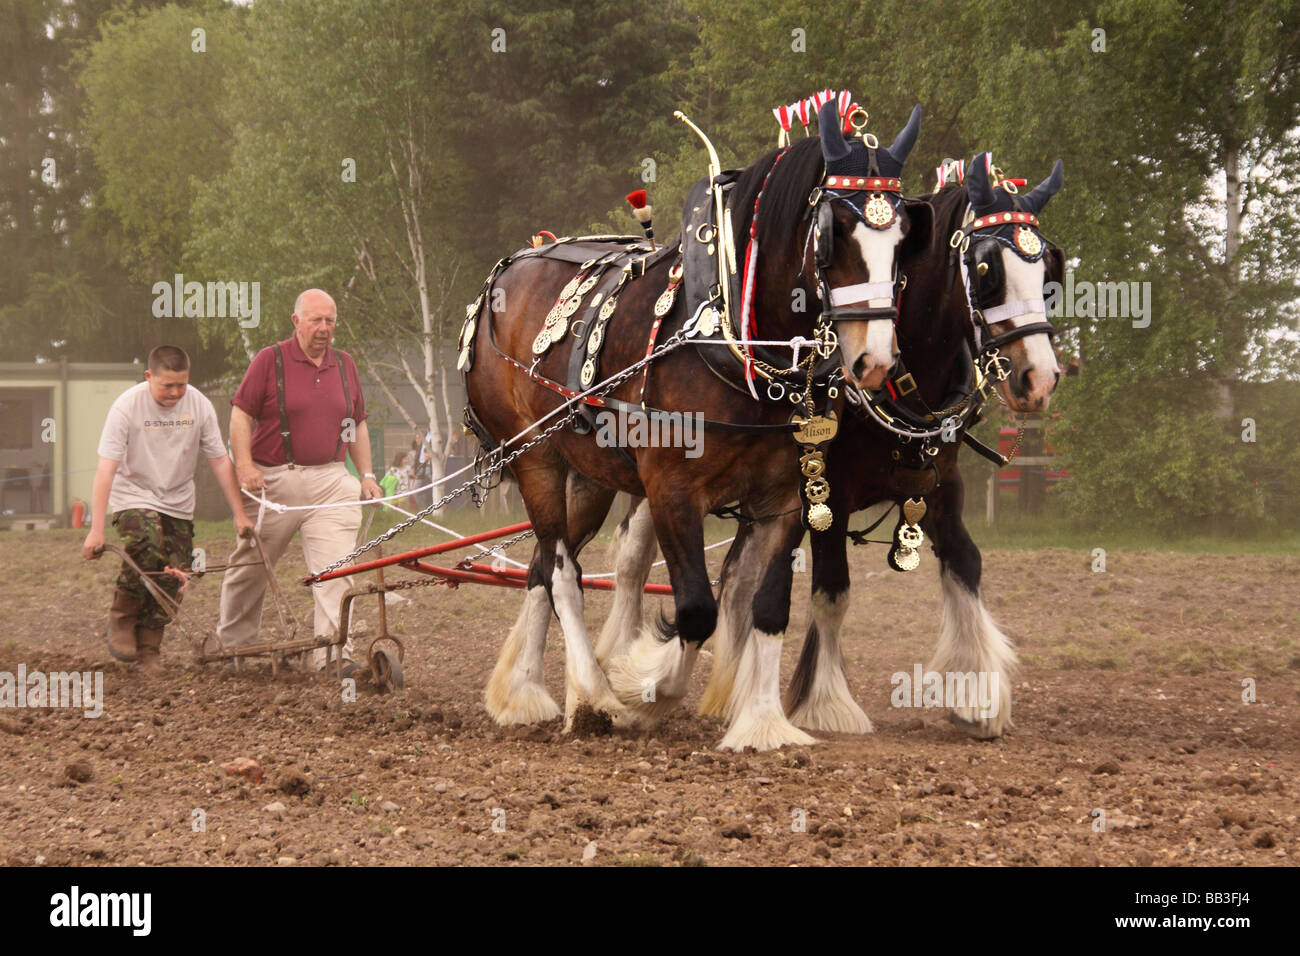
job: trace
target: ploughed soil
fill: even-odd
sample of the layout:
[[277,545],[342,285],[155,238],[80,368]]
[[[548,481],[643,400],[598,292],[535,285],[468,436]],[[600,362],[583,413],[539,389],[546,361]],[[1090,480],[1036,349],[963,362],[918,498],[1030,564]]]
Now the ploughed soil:
[[[980,743],[952,728],[941,709],[891,708],[891,674],[930,661],[941,608],[936,562],[927,547],[919,570],[907,576],[887,570],[881,547],[851,549],[855,595],[844,632],[850,685],[876,727],[868,736],[822,735],[817,745],[744,755],[718,752],[722,726],[695,713],[711,660],[702,654],[689,699],[651,732],[562,733],[559,721],[519,729],[497,727],[482,707],[482,690],[519,604],[520,592],[477,586],[413,588],[390,611],[390,627],[406,641],[405,692],[381,696],[364,675],[351,702],[334,679],[290,669],[273,678],[267,661],[237,673],[195,664],[185,636],[169,627],[163,677],[144,677],[108,657],[103,632],[117,561],[80,559],[81,531],[6,533],[0,557],[0,672],[98,671],[104,674],[104,714],[90,719],[79,709],[0,708],[0,862],[11,864],[583,864],[655,865],[1008,864],[1291,864],[1300,858],[1300,588],[1300,557],[1109,552],[1105,573],[1095,573],[1086,550],[991,551],[984,555],[984,589],[991,612],[1017,643],[1023,663],[1014,681],[1014,726],[1002,740]],[[188,587],[182,619],[196,635],[215,627],[220,581],[215,574]],[[783,671],[788,680],[808,618],[808,573],[798,574]],[[278,577],[304,621],[310,621],[310,595],[295,582],[302,557],[289,554]],[[551,693],[563,703],[563,643],[553,621],[545,666]],[[595,635],[609,607],[609,594],[588,591],[587,622]],[[608,539],[600,538],[582,556],[587,573],[608,569]],[[224,532],[197,541],[219,562],[230,547]],[[223,766],[241,759],[257,761],[262,778],[232,775]],[[358,614],[369,640],[378,626],[372,597]],[[647,617],[667,599],[646,597]],[[722,549],[709,552],[710,568],[720,567]],[[527,541],[510,554],[527,560]]]

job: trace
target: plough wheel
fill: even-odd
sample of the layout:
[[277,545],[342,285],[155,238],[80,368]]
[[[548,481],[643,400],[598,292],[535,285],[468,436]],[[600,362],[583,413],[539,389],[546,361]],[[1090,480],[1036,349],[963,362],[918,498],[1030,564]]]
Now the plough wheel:
[[382,694],[396,692],[404,687],[404,679],[400,655],[381,649],[374,649],[371,654],[371,667],[378,692]]

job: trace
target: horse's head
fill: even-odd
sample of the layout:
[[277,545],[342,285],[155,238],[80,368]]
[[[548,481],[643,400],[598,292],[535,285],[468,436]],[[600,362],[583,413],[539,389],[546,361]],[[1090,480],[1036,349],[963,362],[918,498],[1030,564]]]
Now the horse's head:
[[1029,193],[1021,194],[998,174],[990,179],[990,155],[984,152],[974,158],[965,176],[972,216],[952,238],[962,257],[963,275],[985,356],[996,352],[997,385],[1009,407],[1020,412],[1045,411],[1061,373],[1051,343],[1051,325],[1045,320],[1044,284],[1063,279],[1063,254],[1039,233],[1038,215],[1063,184],[1063,164],[1058,160],[1050,175]]
[[[928,244],[931,224],[927,206],[915,214],[904,206],[901,188],[902,169],[919,133],[921,110],[918,105],[890,147],[883,147],[854,121],[854,134],[846,138],[836,101],[822,105],[818,117],[825,176],[813,202],[813,253],[824,307],[838,339],[846,381],[863,389],[878,389],[896,363],[898,349],[894,326],[897,316],[897,280],[900,249],[906,244]],[[865,122],[866,114],[859,110],[848,119]]]

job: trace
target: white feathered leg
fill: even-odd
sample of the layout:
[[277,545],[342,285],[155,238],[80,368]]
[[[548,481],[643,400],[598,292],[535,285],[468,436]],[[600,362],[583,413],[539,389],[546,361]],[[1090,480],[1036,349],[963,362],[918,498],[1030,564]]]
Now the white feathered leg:
[[621,522],[615,533],[615,548],[614,565],[616,586],[610,613],[602,629],[595,651],[598,664],[607,668],[611,659],[626,653],[641,632],[644,587],[648,579],[657,548],[652,516],[643,498],[626,518],[626,528]]
[[711,644],[712,668],[698,708],[700,715],[729,719],[738,662],[746,639],[752,629],[754,589],[761,575],[758,550],[754,545],[754,534],[742,529],[728,554],[721,577],[718,621]]
[[780,697],[780,670],[783,636],[770,634],[755,629],[749,636],[741,652],[737,665],[733,697],[733,714],[731,724],[718,749],[739,751],[751,746],[761,751],[773,749],[790,744],[813,744],[816,740],[795,726],[786,718]]
[[566,654],[566,683],[565,732],[571,731],[575,714],[580,706],[589,705],[595,712],[608,714],[617,726],[628,725],[630,716],[611,691],[605,675],[598,665],[585,626],[582,594],[578,579],[577,566],[568,553],[563,542],[559,541],[556,545],[551,587],[551,597],[564,634]]
[[814,590],[812,597],[813,622],[809,637],[816,645],[804,652],[814,654],[811,660],[801,660],[792,683],[790,720],[797,726],[813,730],[842,733],[869,733],[873,731],[871,721],[853,698],[847,683],[840,642],[840,631],[849,603],[849,591],[845,590],[833,601],[824,591]]
[[486,689],[485,702],[487,710],[499,725],[525,724],[543,722],[557,717],[561,710],[545,688],[543,670],[543,655],[551,611],[545,587],[539,585],[528,589],[518,617],[503,647]]
[[992,699],[991,713],[984,713],[978,705],[952,709],[951,716],[953,723],[970,735],[982,739],[997,738],[1011,723],[1011,686],[1012,672],[1018,660],[1010,639],[998,628],[978,595],[973,593],[952,574],[945,569],[940,575],[944,602],[941,633],[934,658],[927,669],[941,674],[974,672],[977,676],[986,672],[989,686],[996,680],[996,691]]

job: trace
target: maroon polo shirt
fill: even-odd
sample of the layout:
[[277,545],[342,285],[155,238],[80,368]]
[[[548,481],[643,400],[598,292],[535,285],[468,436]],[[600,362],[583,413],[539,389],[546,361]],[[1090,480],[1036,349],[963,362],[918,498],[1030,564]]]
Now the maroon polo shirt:
[[[294,335],[279,343],[283,356],[286,402],[294,460],[298,465],[318,465],[344,460],[347,448],[340,444],[344,418],[348,417],[338,365],[340,361],[347,376],[352,420],[358,424],[367,418],[362,391],[354,361],[348,353],[330,348],[318,367],[304,353]],[[268,347],[261,350],[252,361],[231,403],[257,421],[252,440],[252,456],[255,463],[267,466],[286,465],[281,436],[273,349]]]

